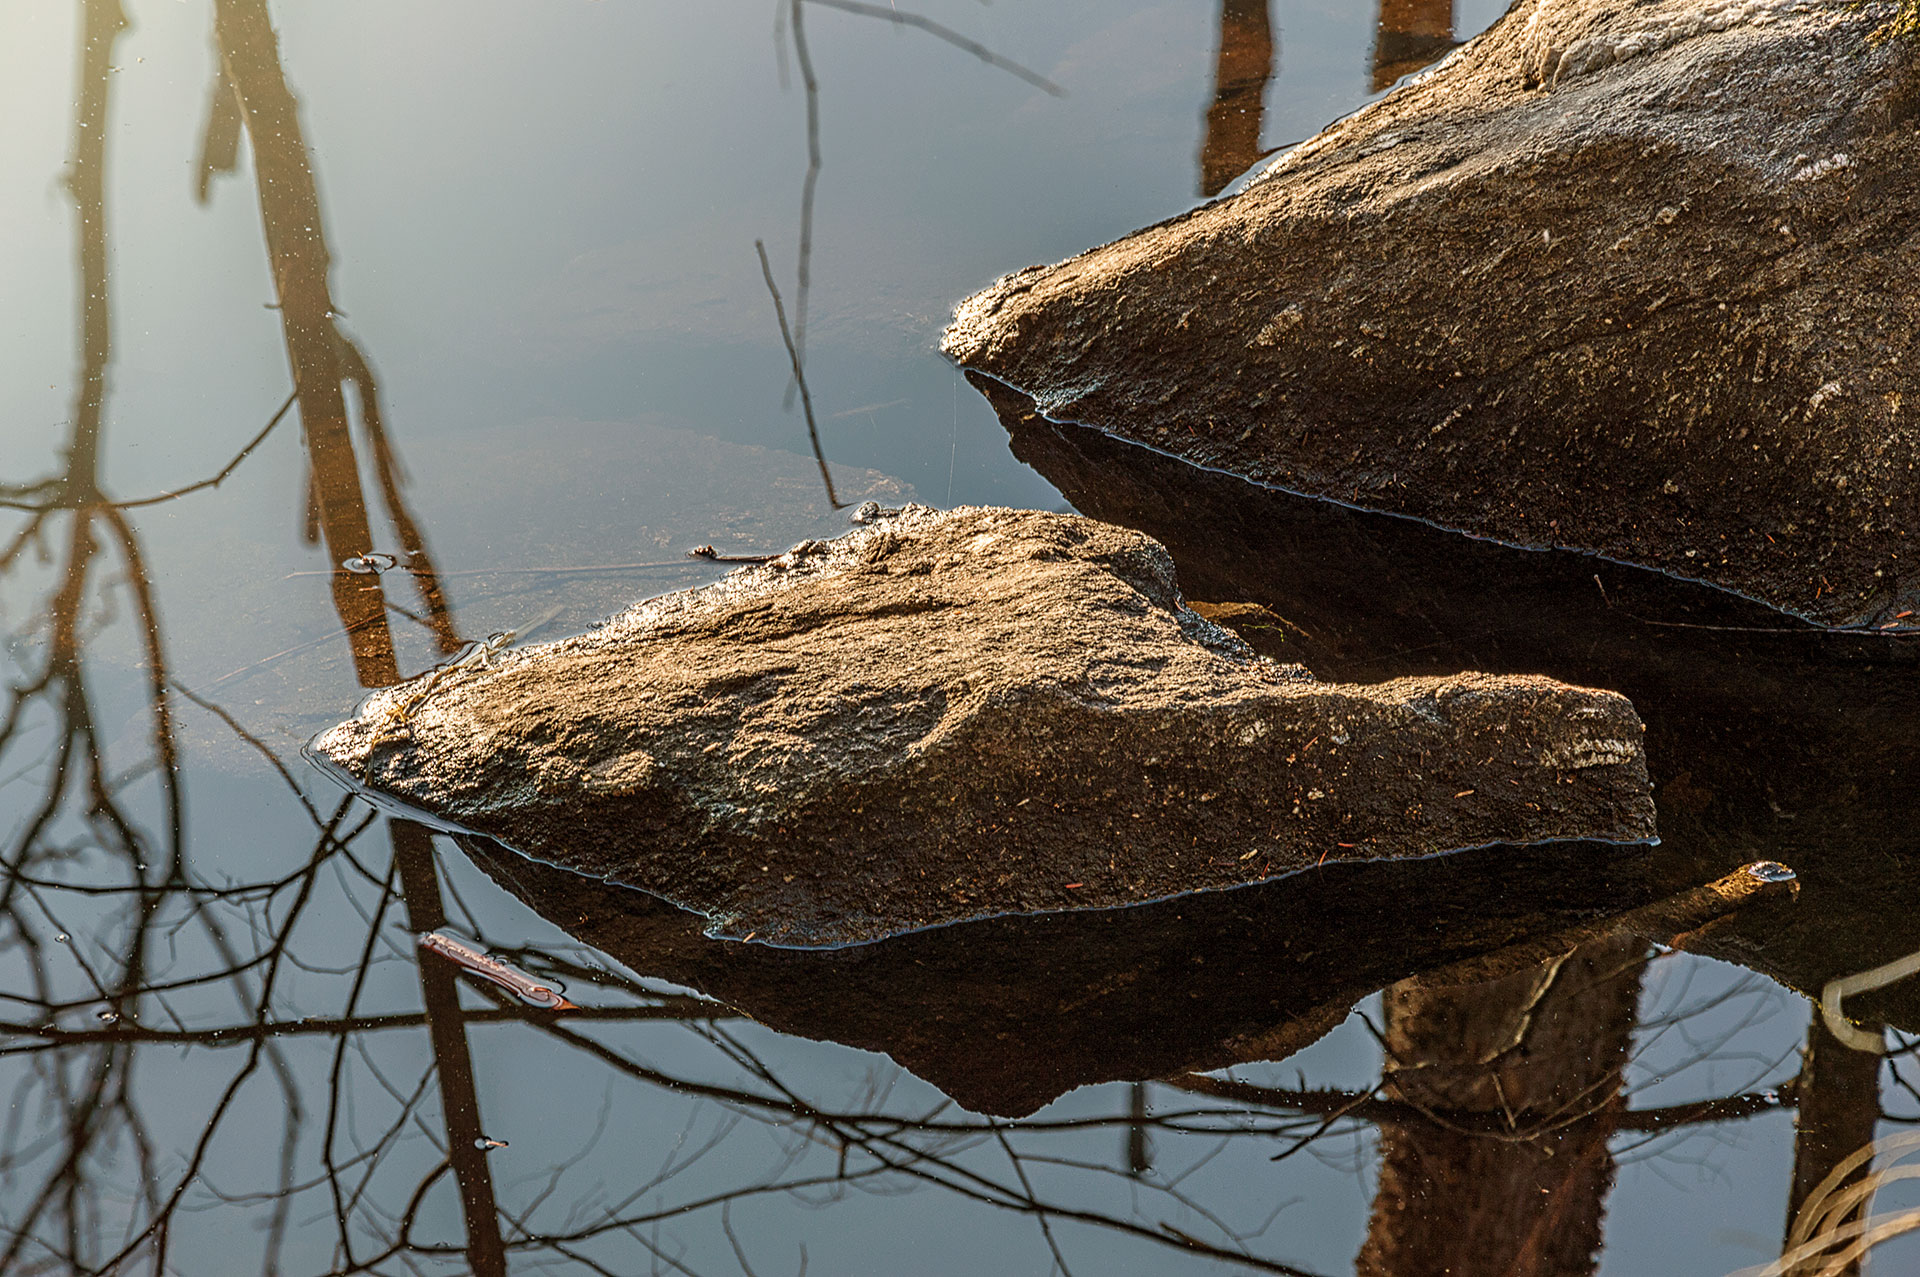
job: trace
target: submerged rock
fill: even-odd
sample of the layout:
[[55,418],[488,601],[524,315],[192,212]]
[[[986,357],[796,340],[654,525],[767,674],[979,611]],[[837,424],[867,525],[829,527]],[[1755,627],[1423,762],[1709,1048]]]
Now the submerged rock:
[[1908,46],[1868,38],[1884,14],[1874,7],[1764,0],[1521,0],[1499,23],[1430,72],[1284,155],[1244,192],[1055,266],[1019,271],[962,304],[944,342],[953,358],[1030,394],[1049,418],[1086,424],[1263,482],[1524,545],[1572,547],[1709,582],[1826,625],[1913,627],[1920,600],[1913,539],[1920,271],[1920,138],[1911,127],[1917,87]]
[[1328,861],[1420,856],[1477,845],[1566,839],[1647,840],[1654,832],[1638,719],[1624,697],[1532,677],[1467,674],[1341,687],[1267,660],[1182,604],[1165,549],[1144,535],[1082,518],[1021,510],[909,508],[831,542],[810,542],[707,587],[642,602],[588,635],[447,668],[377,695],[312,748],[351,779],[449,823],[566,867],[641,888],[708,917],[714,933],[795,945],[841,944],[984,915],[1128,904],[1264,879]]

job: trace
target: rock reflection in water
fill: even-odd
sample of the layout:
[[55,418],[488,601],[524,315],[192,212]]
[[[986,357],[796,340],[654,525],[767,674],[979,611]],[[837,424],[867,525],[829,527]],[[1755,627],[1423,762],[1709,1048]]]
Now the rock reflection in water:
[[[580,939],[639,972],[693,987],[780,1031],[884,1052],[977,1112],[1025,1115],[1076,1086],[1128,1077],[1319,1119],[1280,1146],[1279,1159],[1302,1150],[1344,1118],[1376,1123],[1382,1138],[1378,1196],[1356,1271],[1374,1276],[1590,1272],[1614,1170],[1612,1136],[1765,1112],[1768,1098],[1738,1095],[1673,1111],[1628,1110],[1622,1086],[1649,943],[1727,925],[1726,913],[1758,895],[1790,893],[1793,876],[1772,865],[1753,866],[1709,887],[1626,911],[1648,893],[1647,850],[1584,846],[1489,848],[1421,861],[1334,866],[1286,880],[1133,908],[988,919],[828,952],[710,940],[699,918],[643,894],[538,863],[482,839],[458,840],[489,876]],[[1352,1003],[1385,982],[1387,1073],[1373,1092],[1283,1091],[1200,1074],[1242,1062],[1286,1060],[1345,1020]],[[1133,1089],[1127,1173],[1140,1176],[1150,1164],[1144,1093]]]
[[[1191,598],[1259,603],[1286,622],[1242,630],[1252,644],[1325,678],[1364,680],[1459,669],[1536,673],[1626,693],[1643,719],[1662,840],[1649,869],[1669,890],[1762,856],[1792,865],[1806,888],[1795,907],[1760,905],[1704,942],[1702,950],[1754,968],[1814,996],[1828,979],[1880,964],[1908,951],[1920,886],[1904,866],[1916,844],[1910,815],[1920,801],[1920,772],[1908,761],[1920,734],[1920,646],[1896,638],[1822,633],[1723,592],[1574,553],[1525,551],[1251,485],[1079,427],[1048,422],[1023,396],[975,376],[1011,433],[1014,449],[1089,515],[1143,530],[1168,545]],[[1909,982],[1858,999],[1858,1011],[1907,1028],[1920,1027],[1920,991]]]
[[[488,875],[568,932],[640,972],[697,989],[785,1032],[881,1051],[976,1111],[1020,1116],[1081,1085],[1123,1079],[1149,1079],[1293,1055],[1342,1022],[1355,1002],[1394,981],[1425,972],[1455,984],[1555,969],[1580,939],[1608,933],[1607,922],[1650,902],[1645,849],[1574,843],[1529,848],[1493,847],[1417,861],[1336,866],[1258,886],[1197,894],[1140,907],[1004,917],[943,927],[838,950],[798,950],[709,939],[701,918],[645,894],[544,865],[480,838],[459,842]],[[1689,896],[1677,910],[1646,909],[1621,921],[1664,939],[1738,904],[1739,893],[1714,900]],[[1639,957],[1645,940],[1601,940]]]

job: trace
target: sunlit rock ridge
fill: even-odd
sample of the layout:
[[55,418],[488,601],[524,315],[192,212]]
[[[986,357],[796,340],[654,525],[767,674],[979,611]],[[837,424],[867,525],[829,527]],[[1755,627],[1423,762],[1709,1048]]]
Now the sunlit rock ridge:
[[1872,38],[1890,9],[1834,3],[1522,0],[1497,25],[1424,74],[1278,158],[1241,193],[1062,263],[1014,273],[960,305],[944,344],[952,358],[1026,392],[1048,416],[1089,425],[1264,482],[1525,545],[1572,547],[1716,584],[1825,625],[1912,628],[1920,582],[1914,571],[1916,298],[1920,285],[1914,61],[1909,44]]

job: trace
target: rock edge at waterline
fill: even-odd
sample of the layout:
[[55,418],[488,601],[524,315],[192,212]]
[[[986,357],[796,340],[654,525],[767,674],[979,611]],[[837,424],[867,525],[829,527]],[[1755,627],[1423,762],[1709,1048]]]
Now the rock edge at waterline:
[[961,304],[943,345],[954,359],[1029,394],[1050,419],[1079,422],[1269,484],[1533,547],[1567,546],[1709,582],[1828,626],[1916,629],[1920,578],[1913,568],[1920,357],[1920,87],[1909,42],[1871,40],[1885,6],[1763,0],[1525,0],[1438,67],[1285,154],[1243,192],[1055,266],[1024,269]]
[[520,650],[381,692],[312,744],[315,754],[358,784],[557,865],[640,888],[709,917],[714,933],[794,945],[836,945],[992,914],[1122,905],[1259,880],[1328,861],[1427,855],[1486,843],[1651,839],[1655,826],[1637,715],[1624,697],[1534,677],[1467,674],[1337,686],[1264,659],[1183,605],[1166,551],[1148,536],[1076,516],[998,509],[908,509],[830,542],[813,541],[706,587],[644,601],[581,637]]

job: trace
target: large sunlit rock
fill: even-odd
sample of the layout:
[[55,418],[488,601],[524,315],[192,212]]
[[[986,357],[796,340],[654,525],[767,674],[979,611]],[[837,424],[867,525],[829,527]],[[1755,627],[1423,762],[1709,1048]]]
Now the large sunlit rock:
[[1275,485],[1520,544],[1574,547],[1722,586],[1827,625],[1913,628],[1920,603],[1915,537],[1920,291],[1920,138],[1912,124],[1919,91],[1909,42],[1871,40],[1884,8],[1781,0],[1521,0],[1500,22],[1429,73],[1285,154],[1243,193],[1056,265],[1016,272],[961,305],[944,343],[954,359],[1029,394],[1044,412]]
[[1561,839],[1648,840],[1654,828],[1638,718],[1624,697],[1534,677],[1467,674],[1337,686],[1255,656],[1241,641],[1184,607],[1165,550],[1145,535],[1075,516],[976,507],[944,513],[912,507],[831,542],[812,542],[704,588],[642,602],[590,634],[449,669],[381,693],[314,743],[315,754],[358,784],[552,863],[641,888],[708,917],[714,933],[798,945],[847,943],[983,915],[1127,904],[1249,882],[1333,861],[1420,856],[1471,846]]

